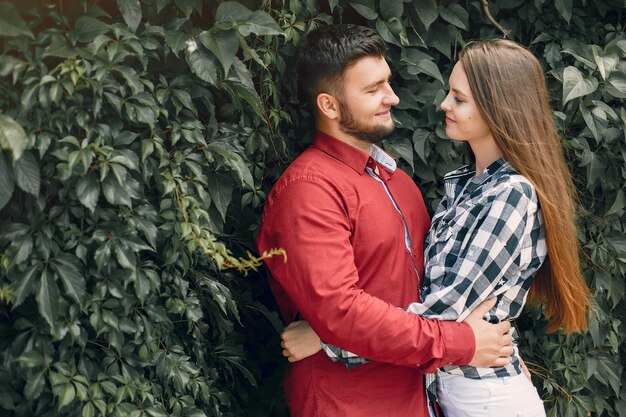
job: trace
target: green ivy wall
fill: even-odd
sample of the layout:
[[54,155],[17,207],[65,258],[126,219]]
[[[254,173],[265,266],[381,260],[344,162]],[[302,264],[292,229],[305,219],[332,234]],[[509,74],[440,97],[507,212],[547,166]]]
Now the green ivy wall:
[[[252,243],[265,197],[273,182],[306,144],[313,119],[295,95],[294,52],[299,39],[310,29],[333,22],[358,23],[376,28],[389,44],[388,59],[394,71],[392,83],[402,101],[394,113],[400,127],[384,144],[421,186],[432,210],[441,196],[441,175],[465,162],[462,148],[445,139],[438,103],[445,97],[447,77],[458,53],[468,40],[502,35],[488,19],[482,1],[388,0],[310,0],[225,2],[201,0],[61,0],[54,2],[0,0],[0,416],[190,416],[287,416],[279,384],[284,365],[278,346],[279,321]],[[626,258],[625,214],[626,154],[626,3],[622,0],[498,0],[486,3],[493,18],[539,57],[547,74],[554,112],[580,196],[579,234],[584,250],[584,273],[596,300],[588,334],[571,336],[547,335],[540,311],[529,310],[516,324],[522,336],[522,351],[551,416],[617,416],[626,414],[625,354]]]

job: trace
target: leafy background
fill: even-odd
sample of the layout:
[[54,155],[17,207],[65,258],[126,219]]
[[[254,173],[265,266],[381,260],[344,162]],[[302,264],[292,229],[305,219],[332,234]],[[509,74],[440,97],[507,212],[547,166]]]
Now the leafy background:
[[[350,22],[375,27],[389,44],[388,59],[394,71],[392,84],[402,101],[394,113],[400,127],[384,144],[421,186],[432,210],[442,195],[441,176],[464,162],[463,149],[445,139],[438,105],[446,94],[445,82],[460,48],[471,39],[500,36],[479,1],[391,0],[309,0],[228,2],[193,0],[61,0],[54,2],[23,0],[0,4],[0,416],[287,416],[279,382],[284,366],[278,347],[279,320],[252,242],[269,187],[307,142],[313,118],[296,97],[293,57],[298,40],[310,29],[334,22]],[[626,416],[625,352],[626,184],[626,66],[625,9],[624,0],[499,0],[487,3],[494,18],[540,58],[547,74],[554,114],[580,195],[579,236],[584,248],[584,273],[596,300],[589,332],[583,335],[546,335],[541,311],[529,310],[518,322],[523,350],[550,416]]]

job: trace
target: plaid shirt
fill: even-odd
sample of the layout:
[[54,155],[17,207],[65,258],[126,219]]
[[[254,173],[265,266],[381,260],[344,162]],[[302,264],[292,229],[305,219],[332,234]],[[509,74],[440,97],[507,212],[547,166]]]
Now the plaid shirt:
[[[497,296],[498,302],[485,318],[494,323],[519,317],[534,275],[545,259],[547,251],[536,192],[528,180],[516,172],[508,162],[501,159],[492,164],[474,179],[475,170],[468,166],[447,174],[444,179],[446,193],[433,217],[431,227],[425,243],[425,273],[421,296],[422,302],[409,304],[407,311],[437,320],[463,321],[471,311],[483,301]],[[521,370],[516,342],[511,363],[504,367],[480,368],[468,366],[444,366],[440,371],[476,379],[517,375]],[[324,350],[332,360],[341,360],[349,369],[369,361],[335,346],[322,343]]]

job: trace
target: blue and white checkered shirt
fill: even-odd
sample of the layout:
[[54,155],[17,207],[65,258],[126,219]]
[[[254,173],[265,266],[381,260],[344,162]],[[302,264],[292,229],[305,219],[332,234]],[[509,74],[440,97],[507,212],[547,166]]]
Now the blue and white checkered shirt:
[[[475,170],[467,166],[447,174],[444,179],[446,195],[439,205],[433,217],[431,227],[425,243],[425,273],[421,296],[422,302],[409,304],[407,311],[433,319],[463,321],[472,310],[485,300],[498,297],[497,303],[485,318],[494,323],[519,317],[534,275],[546,257],[547,251],[537,196],[534,188],[526,178],[517,173],[509,163],[501,159],[492,164],[475,178]],[[504,367],[480,368],[468,366],[444,366],[440,371],[476,379],[517,375],[522,372],[515,340],[511,364]],[[369,361],[335,346],[322,343],[325,351],[332,360],[341,360],[349,369]]]

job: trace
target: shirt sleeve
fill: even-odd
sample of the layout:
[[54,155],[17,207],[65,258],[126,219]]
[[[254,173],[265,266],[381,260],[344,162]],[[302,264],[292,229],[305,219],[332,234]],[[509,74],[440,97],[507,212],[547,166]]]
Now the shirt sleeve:
[[[511,286],[518,284],[514,278],[519,276],[521,253],[525,246],[524,240],[529,231],[534,227],[538,207],[532,200],[532,189],[524,190],[523,186],[507,184],[504,189],[487,198],[484,202],[479,216],[475,218],[471,217],[471,225],[457,225],[459,229],[471,231],[461,236],[451,236],[450,239],[461,239],[460,251],[454,254],[442,254],[440,267],[445,268],[445,274],[442,280],[445,284],[433,285],[424,296],[421,303],[411,303],[406,311],[433,319],[462,321],[482,302],[510,290]],[[341,361],[349,370],[366,362],[369,360],[349,351],[322,341],[322,346],[326,354],[334,361]]]
[[282,290],[297,307],[300,313],[323,340],[372,359],[398,365],[414,367],[428,365],[434,368],[450,363],[460,365],[469,363],[474,353],[474,337],[471,328],[465,324],[428,320],[406,312],[365,292],[358,287],[359,278],[351,242],[351,224],[341,197],[329,184],[308,179],[294,181],[278,192],[266,210],[257,240],[259,252],[279,247],[287,252],[286,263],[280,256],[265,260],[271,275],[280,285]]

